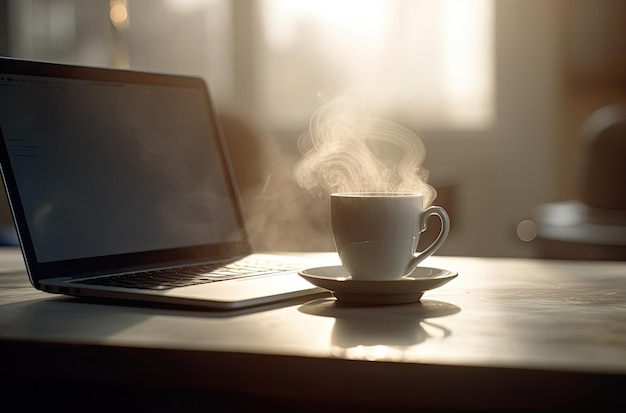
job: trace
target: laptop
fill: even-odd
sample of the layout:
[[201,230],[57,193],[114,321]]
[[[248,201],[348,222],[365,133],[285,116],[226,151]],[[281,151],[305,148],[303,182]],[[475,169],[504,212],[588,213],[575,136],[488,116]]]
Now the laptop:
[[236,309],[318,294],[324,292],[297,275],[298,270],[316,264],[305,255],[254,252],[250,243],[231,164],[206,84],[201,78],[195,77],[0,58],[0,164],[3,179],[29,278],[34,287],[50,293],[222,309]]

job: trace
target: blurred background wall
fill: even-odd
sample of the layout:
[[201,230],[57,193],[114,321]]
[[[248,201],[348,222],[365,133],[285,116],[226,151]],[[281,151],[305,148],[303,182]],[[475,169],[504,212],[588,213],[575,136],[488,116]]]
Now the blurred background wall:
[[[198,75],[206,79],[234,144],[236,163],[251,165],[264,155],[258,174],[245,178],[256,188],[263,184],[273,164],[298,158],[297,138],[307,130],[310,117],[317,108],[339,94],[349,93],[363,100],[374,98],[386,101],[384,115],[416,132],[427,146],[425,166],[439,195],[435,203],[444,205],[452,214],[452,232],[440,254],[490,256],[535,256],[534,243],[521,241],[517,233],[519,222],[530,218],[534,207],[541,204],[578,197],[578,164],[582,155],[578,132],[586,117],[602,106],[626,101],[626,3],[618,0],[396,0],[314,0],[1,0],[0,5],[0,55],[90,65]],[[305,236],[302,243],[289,243],[292,248],[308,250],[329,245]],[[236,141],[239,133],[261,139],[260,150],[251,151],[248,143]],[[300,219],[323,238],[327,227],[313,224],[306,215]],[[0,209],[1,221],[11,223],[4,201]]]

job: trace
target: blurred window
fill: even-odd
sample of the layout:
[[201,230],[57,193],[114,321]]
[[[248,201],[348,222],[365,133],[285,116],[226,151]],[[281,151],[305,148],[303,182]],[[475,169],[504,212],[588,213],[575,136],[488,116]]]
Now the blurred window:
[[483,129],[490,126],[494,118],[493,0],[297,0],[262,0],[260,4],[260,32],[254,81],[258,107],[272,124],[288,125],[306,118],[327,99],[339,94],[349,94],[365,100],[371,99],[381,103],[398,120],[413,126],[443,128]]

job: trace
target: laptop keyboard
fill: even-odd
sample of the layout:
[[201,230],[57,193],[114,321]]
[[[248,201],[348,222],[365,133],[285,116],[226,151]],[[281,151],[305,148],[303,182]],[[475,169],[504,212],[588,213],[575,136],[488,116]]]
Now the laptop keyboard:
[[78,280],[73,282],[84,284],[119,287],[158,290],[162,290],[180,287],[269,274],[299,270],[303,268],[303,264],[298,262],[288,262],[259,259],[244,259],[226,264],[207,264],[188,267],[174,268],[106,276],[84,280]]

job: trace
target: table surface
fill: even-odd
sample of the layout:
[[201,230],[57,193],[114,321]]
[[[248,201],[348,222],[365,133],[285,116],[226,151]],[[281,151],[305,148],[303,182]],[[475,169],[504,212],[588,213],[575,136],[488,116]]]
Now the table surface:
[[0,249],[0,346],[4,381],[47,383],[57,380],[87,380],[162,388],[195,389],[281,400],[330,402],[373,407],[488,408],[551,409],[555,407],[588,406],[622,407],[626,404],[614,387],[626,385],[626,264],[621,262],[560,261],[500,258],[430,257],[421,265],[457,271],[459,276],[442,287],[425,293],[420,303],[375,307],[343,307],[330,296],[228,312],[221,312],[86,301],[37,291],[28,283],[19,249]]

